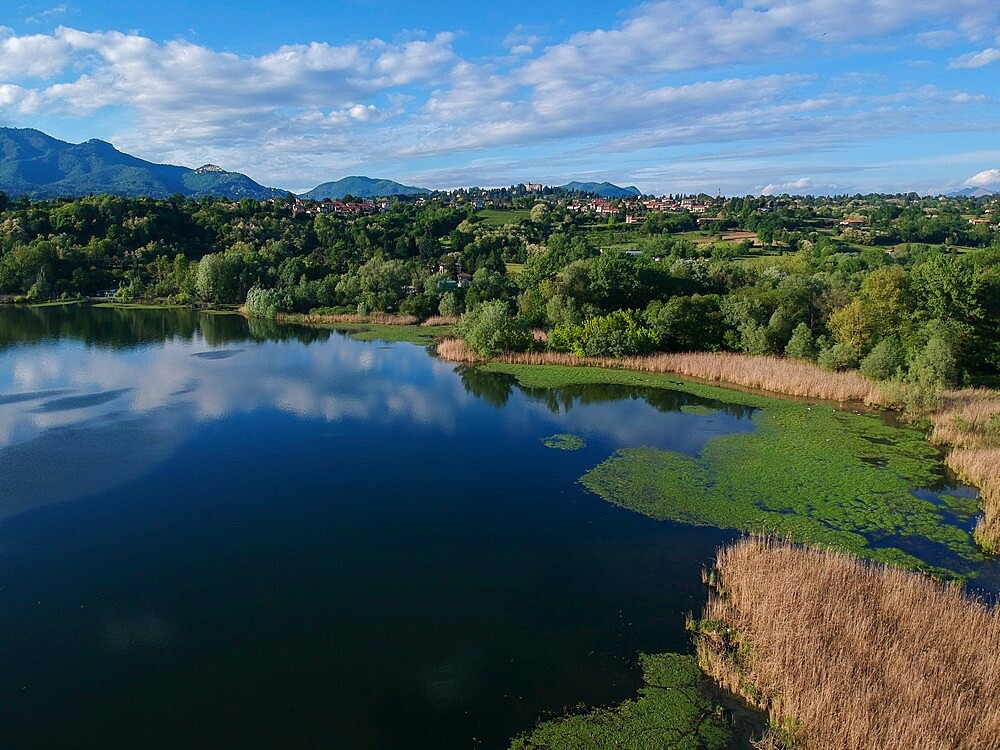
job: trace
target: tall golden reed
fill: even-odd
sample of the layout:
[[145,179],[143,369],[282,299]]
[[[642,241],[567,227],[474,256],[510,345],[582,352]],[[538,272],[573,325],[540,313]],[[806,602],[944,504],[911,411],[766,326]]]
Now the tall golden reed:
[[424,320],[420,325],[426,327],[437,326],[447,326],[456,325],[460,320],[460,316],[444,316],[439,315],[435,316],[432,316]]
[[864,562],[838,552],[797,547],[773,540],[745,539],[720,551],[711,578],[713,586],[698,635],[697,648],[702,668],[721,685],[771,713],[772,722],[811,750],[950,748],[957,750],[997,750],[1000,746],[1000,615],[966,596],[957,587],[941,584],[919,574]]
[[980,388],[945,391],[942,407],[930,415],[932,426],[931,438],[936,442],[953,446],[946,459],[949,466],[961,479],[979,487],[984,515],[977,524],[974,537],[983,548],[994,553],[1000,553],[1000,392]]

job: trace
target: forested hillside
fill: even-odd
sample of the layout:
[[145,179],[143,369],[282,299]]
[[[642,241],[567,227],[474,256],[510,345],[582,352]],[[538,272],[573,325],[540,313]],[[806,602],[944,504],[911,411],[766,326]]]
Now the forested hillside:
[[419,205],[401,202],[371,216],[324,213],[283,202],[98,197],[37,203],[0,198],[0,293],[35,300],[110,292],[122,299],[167,299],[184,303],[243,304],[253,289],[251,312],[268,315],[285,312],[392,311],[422,317],[476,312],[513,331],[543,330],[545,335],[515,336],[505,341],[595,355],[690,350],[729,350],[816,359],[834,370],[858,366],[879,380],[922,370],[949,383],[996,373],[1000,356],[1000,207],[989,199],[921,199],[914,196],[874,196],[837,199],[756,198],[708,200],[704,213],[648,211],[637,200],[621,202],[609,218],[568,210],[565,201],[524,199],[520,204],[477,211],[474,202],[431,200]]

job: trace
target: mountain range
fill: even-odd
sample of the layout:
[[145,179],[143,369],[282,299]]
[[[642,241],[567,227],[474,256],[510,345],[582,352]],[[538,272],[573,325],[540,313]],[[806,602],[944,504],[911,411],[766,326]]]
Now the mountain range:
[[[108,194],[129,197],[145,196],[163,199],[177,194],[196,198],[208,195],[233,199],[250,198],[260,200],[288,195],[288,191],[261,185],[246,175],[209,164],[196,169],[147,161],[118,150],[110,143],[96,139],[77,144],[65,142],[38,130],[0,127],[0,190],[11,197],[26,196],[33,199],[81,196],[91,194]],[[322,184],[300,196],[312,200],[341,199],[348,195],[363,198],[430,194],[430,190],[385,179],[353,176]],[[641,192],[633,186],[622,188],[610,183],[574,182],[562,186],[564,190],[591,194],[607,198],[638,196]]]
[[13,197],[24,195],[37,199],[94,194],[166,198],[176,194],[192,197],[210,195],[237,199],[244,198],[263,199],[285,195],[284,191],[262,186],[243,174],[227,171],[215,165],[206,165],[197,169],[149,162],[119,151],[109,143],[95,139],[79,144],[70,144],[33,129],[0,128],[0,190]]

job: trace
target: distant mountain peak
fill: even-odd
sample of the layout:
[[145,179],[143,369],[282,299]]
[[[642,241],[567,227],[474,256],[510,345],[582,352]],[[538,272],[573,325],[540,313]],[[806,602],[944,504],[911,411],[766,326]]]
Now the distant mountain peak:
[[341,199],[347,195],[363,198],[385,197],[400,195],[422,195],[432,192],[426,188],[403,185],[392,180],[372,178],[361,176],[350,176],[334,181],[324,183],[303,194],[303,198],[321,201],[328,198],[335,200]]
[[610,198],[633,197],[641,195],[641,191],[634,186],[622,187],[613,184],[609,182],[586,182],[572,181],[561,187],[561,189],[572,192],[578,192],[592,194],[604,198]]
[[947,193],[945,197],[967,197],[976,198],[992,196],[998,194],[999,190],[994,190],[976,186],[964,188]]
[[224,173],[228,171],[219,166],[214,164],[206,164],[194,170],[195,172],[200,174],[207,173]]

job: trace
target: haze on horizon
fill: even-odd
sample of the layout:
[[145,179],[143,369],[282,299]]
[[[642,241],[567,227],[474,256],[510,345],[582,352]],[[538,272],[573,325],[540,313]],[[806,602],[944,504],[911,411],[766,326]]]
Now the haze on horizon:
[[185,0],[153,7],[127,7],[103,0],[82,3],[21,3],[0,13],[0,126],[36,128],[73,143],[98,137],[144,159],[193,166],[212,162],[268,185],[299,191],[348,175],[365,174],[433,188],[581,180],[634,184],[645,192],[767,193],[944,192],[965,186],[1000,189],[1000,107],[1000,8],[994,0],[774,0],[719,2],[609,2],[592,6],[561,0],[544,3],[515,0],[492,7],[432,2],[345,0],[336,4],[290,7],[272,3],[197,3]]

